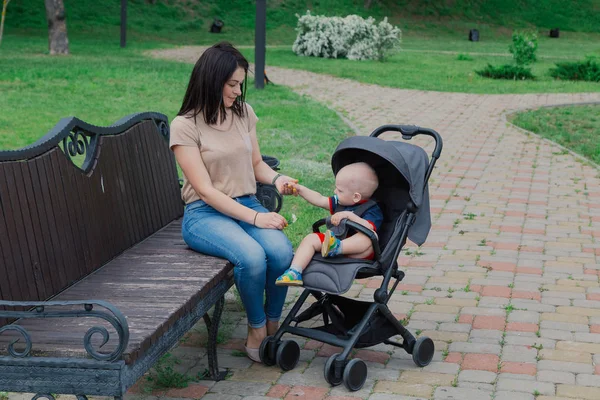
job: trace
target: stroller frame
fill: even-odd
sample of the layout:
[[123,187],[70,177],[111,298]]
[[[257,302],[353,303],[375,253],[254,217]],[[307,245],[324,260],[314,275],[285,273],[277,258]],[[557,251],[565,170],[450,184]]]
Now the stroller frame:
[[[260,359],[267,365],[277,364],[285,371],[293,369],[299,361],[300,349],[294,340],[281,340],[283,335],[287,333],[312,339],[343,348],[342,352],[331,355],[325,364],[324,375],[327,382],[334,386],[344,383],[350,391],[359,390],[364,385],[367,375],[367,365],[361,360],[356,358],[348,360],[353,349],[382,343],[402,348],[411,355],[416,365],[423,367],[429,364],[434,354],[434,343],[430,338],[423,336],[416,339],[391,312],[387,304],[399,283],[404,277],[404,272],[400,270],[396,261],[405,243],[418,210],[412,201],[408,201],[405,211],[397,218],[396,225],[404,224],[394,252],[391,265],[382,273],[382,266],[379,262],[381,254],[377,237],[371,230],[351,221],[346,221],[348,226],[366,235],[371,239],[375,255],[374,267],[360,269],[354,279],[380,275],[384,277],[380,286],[374,293],[374,302],[370,303],[353,300],[311,289],[305,289],[298,299],[274,336],[269,336],[260,344]],[[408,140],[417,135],[428,135],[435,139],[435,147],[425,177],[426,184],[442,151],[442,140],[439,134],[432,130],[410,125],[384,125],[372,132],[370,137],[376,137],[385,132],[392,131],[401,132],[403,140]],[[369,324],[376,320],[383,325],[381,329],[387,329],[390,336],[383,341],[373,342],[361,338]],[[340,308],[345,303],[351,302],[352,307],[363,307],[363,314],[359,321],[351,321],[349,326]],[[309,320],[322,313],[324,326],[317,328],[298,327],[299,323]],[[317,300],[299,315],[300,310],[310,294]],[[325,218],[313,224],[313,232],[319,232],[319,227],[325,224]],[[402,344],[388,339],[392,336],[399,334],[403,339]],[[392,278],[396,280],[388,293],[389,284]]]

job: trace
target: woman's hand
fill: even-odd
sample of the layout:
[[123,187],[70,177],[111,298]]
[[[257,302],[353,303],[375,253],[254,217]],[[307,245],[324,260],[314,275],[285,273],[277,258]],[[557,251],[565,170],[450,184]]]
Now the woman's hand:
[[349,211],[342,211],[337,213],[336,213],[331,216],[330,221],[334,226],[338,226],[340,223],[342,219],[351,219],[353,213]]
[[275,184],[276,187],[279,192],[284,195],[297,195],[297,190],[295,186],[298,182],[298,180],[284,175],[281,175],[276,179]]
[[260,228],[277,229],[281,230],[288,226],[287,220],[282,216],[274,212],[269,212],[267,213],[257,213],[255,220],[254,225]]

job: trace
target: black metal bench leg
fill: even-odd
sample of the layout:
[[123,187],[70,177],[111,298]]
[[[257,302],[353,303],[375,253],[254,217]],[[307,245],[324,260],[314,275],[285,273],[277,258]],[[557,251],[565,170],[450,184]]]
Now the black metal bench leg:
[[219,371],[217,353],[217,338],[221,317],[223,311],[225,300],[224,296],[222,296],[215,304],[212,319],[212,321],[207,312],[203,317],[207,327],[208,335],[207,351],[209,364],[208,369],[209,380],[219,381],[225,378],[228,372],[227,370]]

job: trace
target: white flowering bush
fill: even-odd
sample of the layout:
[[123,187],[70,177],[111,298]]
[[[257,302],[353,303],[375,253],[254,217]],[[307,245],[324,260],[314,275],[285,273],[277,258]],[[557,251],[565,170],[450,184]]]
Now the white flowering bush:
[[386,18],[377,25],[372,17],[365,19],[356,15],[351,15],[344,17],[336,17],[314,16],[308,10],[305,15],[299,16],[296,29],[298,33],[292,49],[297,55],[330,58],[347,58],[353,60],[368,60],[373,59],[382,60],[392,52],[399,49],[401,34],[400,29],[389,24]]

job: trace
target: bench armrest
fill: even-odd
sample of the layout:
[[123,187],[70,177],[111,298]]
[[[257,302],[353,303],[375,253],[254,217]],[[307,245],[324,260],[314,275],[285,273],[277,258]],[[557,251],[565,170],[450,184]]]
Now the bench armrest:
[[[82,317],[103,319],[112,325],[118,334],[119,342],[115,350],[107,354],[100,353],[94,349],[91,343],[92,336],[97,333],[101,335],[103,339],[102,343],[99,347],[104,346],[110,338],[108,330],[102,326],[94,326],[87,331],[84,337],[84,347],[88,354],[93,358],[100,361],[114,361],[120,359],[129,342],[129,328],[125,316],[113,305],[107,302],[94,300],[80,301],[63,301],[29,302],[6,301],[0,300],[0,318],[17,319],[42,318],[59,318]],[[6,331],[17,331],[25,341],[25,349],[20,352],[13,347],[20,339],[15,340],[9,344],[8,351],[11,356],[21,358],[29,356],[32,346],[32,340],[26,329],[22,326],[13,324],[0,327],[0,334]],[[66,307],[73,308],[73,306],[81,306],[81,309],[55,310],[46,311],[46,307]],[[26,311],[9,310],[18,307],[22,307],[30,310]]]

